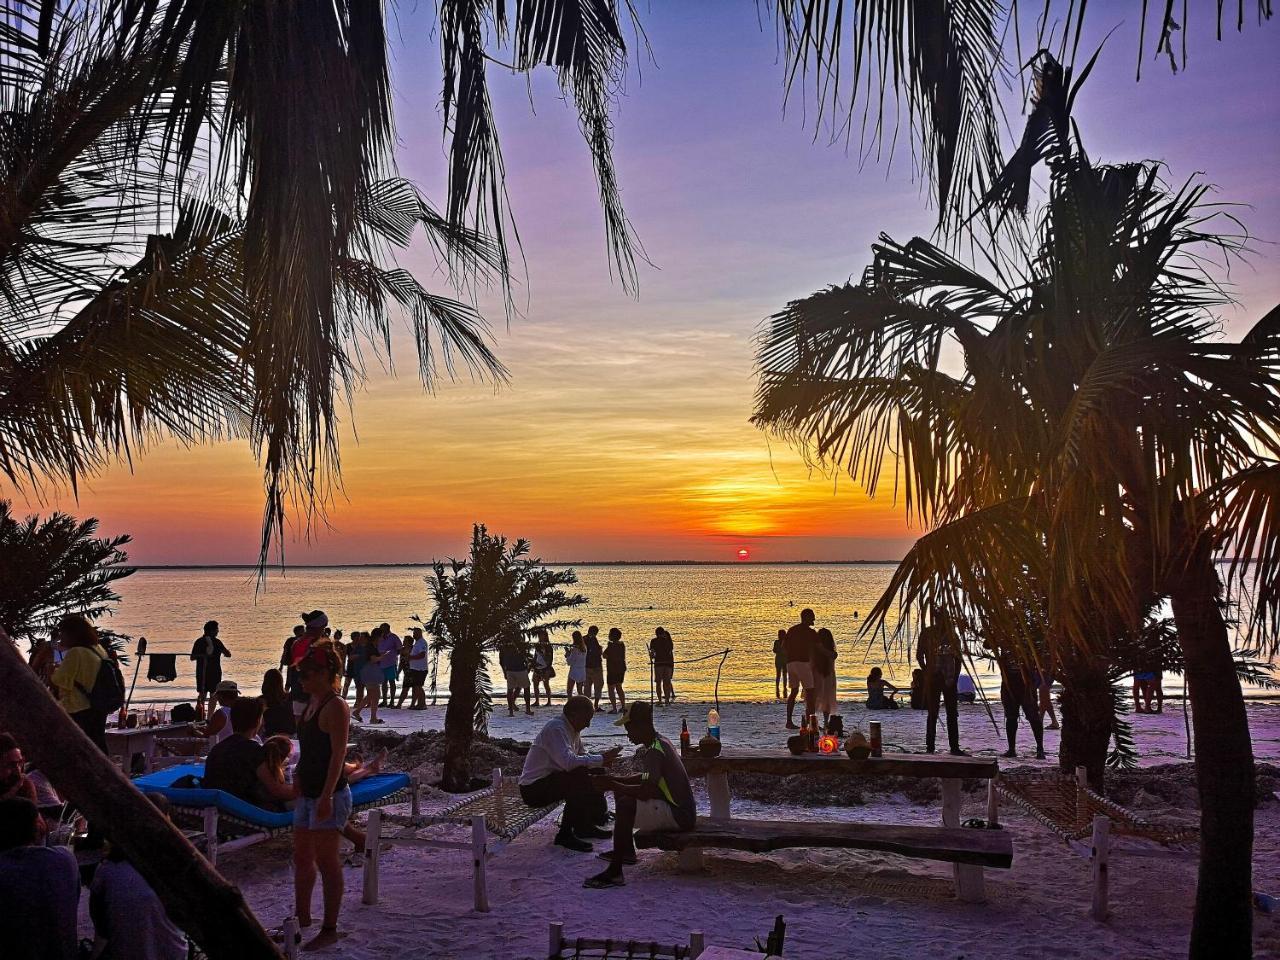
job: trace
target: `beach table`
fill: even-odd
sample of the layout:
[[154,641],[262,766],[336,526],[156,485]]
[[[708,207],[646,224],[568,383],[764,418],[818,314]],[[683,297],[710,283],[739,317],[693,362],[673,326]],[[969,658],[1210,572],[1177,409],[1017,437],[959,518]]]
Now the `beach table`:
[[190,730],[190,723],[159,725],[151,727],[117,728],[108,728],[105,732],[108,751],[108,755],[121,757],[126,774],[130,771],[133,757],[138,754],[144,755],[144,773],[152,771],[157,736]]
[[[997,794],[993,786],[998,773],[998,763],[995,758],[925,754],[894,754],[876,758],[854,759],[842,754],[792,754],[786,749],[751,750],[729,748],[714,757],[688,756],[683,761],[689,776],[706,778],[711,821],[732,820],[729,773],[781,776],[836,776],[938,778],[941,783],[943,828],[954,829],[961,827],[962,783],[963,779],[980,779],[988,781],[987,820],[991,825],[998,822]],[[983,867],[974,863],[952,862],[958,896],[961,900],[979,902],[984,899]],[[683,865],[695,868],[700,865],[700,849],[692,848],[682,851]],[[918,832],[935,828],[903,827],[904,831]]]

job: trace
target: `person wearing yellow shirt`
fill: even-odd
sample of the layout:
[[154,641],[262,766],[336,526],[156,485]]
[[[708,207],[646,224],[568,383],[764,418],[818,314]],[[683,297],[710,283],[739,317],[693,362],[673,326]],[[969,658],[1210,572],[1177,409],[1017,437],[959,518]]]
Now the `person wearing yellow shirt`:
[[102,660],[110,656],[100,642],[97,631],[84,616],[68,615],[59,622],[57,629],[58,642],[64,651],[63,660],[53,673],[52,680],[62,706],[77,725],[103,752],[107,752],[105,733],[107,715],[91,708],[88,694],[96,682]]

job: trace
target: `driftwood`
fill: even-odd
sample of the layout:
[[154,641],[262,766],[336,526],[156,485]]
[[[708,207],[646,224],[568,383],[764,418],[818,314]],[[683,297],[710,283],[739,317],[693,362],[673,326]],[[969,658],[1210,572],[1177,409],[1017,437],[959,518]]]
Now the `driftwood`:
[[253,913],[247,908],[239,889],[220,876],[184,837],[77,727],[32,672],[11,641],[0,630],[0,727],[14,736],[29,759],[47,776],[56,789],[92,822],[102,826],[112,843],[122,848],[163,903],[170,917],[214,960],[278,959],[281,955]]
[[726,749],[718,757],[688,756],[683,763],[690,776],[703,776],[713,772],[766,774],[779,776],[810,775],[896,776],[922,778],[962,779],[967,778],[990,779],[998,773],[998,762],[994,759],[962,756],[915,754],[899,754],[856,760],[843,755],[804,754],[795,756],[785,750],[761,751]]
[[763,852],[792,847],[850,848],[883,851],[911,857],[1006,869],[1011,866],[1013,853],[1011,837],[1005,832],[972,829],[868,823],[805,822],[746,820],[726,820],[699,818],[693,831],[637,832],[636,847],[681,850],[688,848],[716,848]]

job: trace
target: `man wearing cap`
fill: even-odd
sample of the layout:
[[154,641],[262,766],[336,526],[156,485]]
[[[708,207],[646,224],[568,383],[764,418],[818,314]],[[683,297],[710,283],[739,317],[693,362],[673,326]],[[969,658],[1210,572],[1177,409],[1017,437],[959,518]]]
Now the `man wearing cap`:
[[302,688],[300,676],[296,667],[308,654],[313,644],[323,638],[324,632],[328,625],[327,615],[321,609],[299,614],[304,625],[294,628],[294,636],[286,641],[281,661],[281,667],[287,669],[286,678],[286,686],[289,692],[295,718],[300,717],[305,709],[309,696]]
[[214,701],[217,706],[207,723],[195,727],[199,736],[211,738],[215,745],[230,737],[233,733],[230,717],[231,707],[240,696],[236,681],[224,680],[219,682],[214,691]]
[[610,863],[606,870],[584,881],[584,887],[595,889],[625,885],[623,865],[636,863],[633,830],[690,831],[696,825],[696,807],[688,777],[676,747],[654,728],[652,706],[647,700],[631,703],[615,725],[624,726],[629,740],[641,748],[636,754],[644,772],[632,776],[616,777],[605,774],[591,778],[595,790],[613,792],[615,796],[615,818],[612,850],[599,855]]
[[604,839],[610,835],[598,826],[607,819],[607,805],[603,796],[592,785],[590,769],[610,767],[621,752],[621,747],[610,748],[601,754],[588,754],[583,751],[580,733],[589,726],[595,712],[591,701],[583,696],[571,696],[566,702],[561,716],[549,721],[535,738],[527,755],[519,782],[522,798],[529,807],[540,807],[563,801],[564,808],[555,844],[579,852],[591,852],[592,846],[588,839]]

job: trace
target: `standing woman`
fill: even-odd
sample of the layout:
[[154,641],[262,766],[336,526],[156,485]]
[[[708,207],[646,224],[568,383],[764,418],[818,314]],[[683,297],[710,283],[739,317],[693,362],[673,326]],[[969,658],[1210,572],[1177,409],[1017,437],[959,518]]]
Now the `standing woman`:
[[575,630],[572,634],[572,644],[566,647],[565,654],[568,667],[567,696],[573,696],[576,690],[582,696],[586,696],[586,668],[587,650],[584,639],[581,633]]
[[337,922],[343,895],[343,878],[339,842],[352,810],[352,798],[344,773],[350,719],[347,705],[337,692],[342,664],[330,643],[316,643],[298,665],[302,688],[309,696],[298,725],[299,760],[294,774],[299,796],[294,811],[295,912],[300,928],[311,925],[311,903],[317,872],[321,880],[323,896],[323,920],[319,931],[303,948],[309,952],[338,942]]
[[545,689],[548,707],[552,704],[552,697],[550,681],[555,675],[553,650],[546,630],[540,629],[537,634],[537,640],[534,647],[533,678],[534,706],[540,705],[539,684]]
[[202,636],[195,641],[189,657],[196,665],[197,711],[199,716],[203,719],[207,698],[213,694],[222,679],[221,657],[231,658],[231,655],[219,637],[219,622],[210,619],[204,626]]
[[828,628],[820,628],[817,633],[818,641],[811,653],[810,664],[814,678],[814,710],[823,713],[824,731],[831,716],[837,712],[835,663],[837,656],[833,635]]

